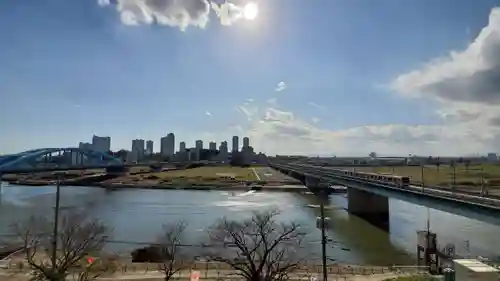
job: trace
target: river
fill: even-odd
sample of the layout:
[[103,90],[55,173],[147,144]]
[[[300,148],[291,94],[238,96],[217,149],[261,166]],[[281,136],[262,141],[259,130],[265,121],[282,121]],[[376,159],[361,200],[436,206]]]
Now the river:
[[[311,195],[275,192],[241,192],[166,190],[150,190],[128,189],[110,192],[99,188],[61,186],[61,209],[80,208],[86,210],[114,229],[113,241],[150,242],[154,241],[161,230],[162,224],[182,219],[189,224],[189,241],[198,241],[203,238],[205,228],[209,226],[217,219],[224,216],[234,219],[239,219],[250,216],[253,211],[271,208],[278,209],[282,212],[278,220],[299,222],[310,232],[309,237],[310,260],[320,259],[320,231],[316,226],[316,219],[319,215],[319,209],[309,206],[319,204],[318,199]],[[331,195],[325,213],[331,220],[328,229],[329,238],[338,243],[331,243],[327,248],[329,259],[342,263],[380,265],[403,264],[415,264],[416,246],[416,231],[426,228],[427,208],[398,200],[390,199],[390,233],[385,232],[346,212],[347,203],[344,195]],[[436,210],[430,209],[431,231],[438,233],[438,244],[455,243],[457,252],[465,254],[468,239],[470,254],[490,257],[500,255],[500,227]],[[23,220],[34,214],[50,214],[53,210],[56,188],[52,186],[39,187],[11,186],[3,187],[0,203],[0,235],[9,234],[9,225],[13,222]],[[107,250],[127,255],[130,250],[141,246],[124,243],[109,243]]]

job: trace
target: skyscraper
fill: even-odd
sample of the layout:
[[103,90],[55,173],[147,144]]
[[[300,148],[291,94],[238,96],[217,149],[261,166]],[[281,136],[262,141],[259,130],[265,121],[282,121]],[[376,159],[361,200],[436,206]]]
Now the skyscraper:
[[148,140],[146,143],[146,151],[147,155],[152,155],[153,153],[153,144],[154,144],[152,140]]
[[169,156],[171,156],[175,154],[175,135],[173,133],[169,133],[168,135],[167,133],[167,152]]
[[209,149],[214,151],[217,150],[217,144],[214,142],[210,142],[209,145]]
[[183,140],[182,142],[180,142],[179,146],[179,150],[180,152],[184,152],[186,149],[186,144]]
[[203,149],[203,141],[201,140],[196,140],[195,144],[195,148],[199,150]]
[[110,151],[110,144],[111,140],[110,137],[101,137],[94,135],[93,134],[92,143],[92,148],[93,150],[105,153]]
[[243,149],[245,149],[249,147],[249,139],[248,137],[244,137],[243,140]]
[[169,133],[166,137],[162,137],[161,140],[160,148],[160,152],[162,156],[171,156],[175,154],[175,136],[173,133]]
[[238,136],[233,136],[232,139],[232,152],[237,152],[239,149],[239,140]]
[[145,141],[142,139],[136,139],[132,141],[132,150],[131,148],[132,160],[134,161],[138,161],[144,158],[144,153]]

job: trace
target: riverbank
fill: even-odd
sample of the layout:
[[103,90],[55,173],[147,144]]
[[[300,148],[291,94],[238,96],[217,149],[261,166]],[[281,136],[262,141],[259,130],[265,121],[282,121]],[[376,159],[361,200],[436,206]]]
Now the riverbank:
[[[87,171],[70,173],[61,182],[61,186],[88,186],[104,188],[109,190],[128,189],[155,189],[215,190],[238,191],[247,191],[252,190],[265,191],[307,192],[308,190],[301,182],[275,171],[268,167],[205,166],[188,169],[170,169],[159,171],[152,171],[146,167],[140,170],[121,175],[109,175],[99,171]],[[46,174],[20,175],[8,175],[3,179],[11,184],[31,186],[56,185],[55,175],[44,173]],[[343,193],[346,189],[339,189],[335,192]]]

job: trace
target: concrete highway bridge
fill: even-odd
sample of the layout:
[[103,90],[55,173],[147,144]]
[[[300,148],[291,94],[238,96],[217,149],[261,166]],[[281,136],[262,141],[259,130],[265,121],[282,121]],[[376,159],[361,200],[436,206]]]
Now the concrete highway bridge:
[[359,173],[345,175],[346,170],[303,164],[270,163],[271,167],[294,178],[299,180],[313,192],[321,195],[331,185],[339,185],[347,187],[348,191],[347,198],[349,212],[360,217],[377,226],[389,230],[389,198],[393,198],[463,216],[493,224],[500,225],[500,200],[456,192],[447,191],[434,187],[425,187],[399,184],[394,179],[399,177],[388,175],[361,173],[370,175],[370,178]]

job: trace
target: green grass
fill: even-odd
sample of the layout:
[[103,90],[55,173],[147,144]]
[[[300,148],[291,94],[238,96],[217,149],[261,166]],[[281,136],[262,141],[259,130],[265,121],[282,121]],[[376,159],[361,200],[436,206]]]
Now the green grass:
[[[379,173],[392,174],[411,177],[412,183],[419,184],[423,183],[427,185],[450,186],[453,182],[453,167],[446,165],[442,165],[438,167],[434,165],[425,165],[422,172],[422,167],[414,166],[384,167],[377,167],[365,168],[362,170],[366,171]],[[481,179],[484,179],[484,185],[490,187],[500,187],[500,165],[488,164],[471,165],[468,167],[463,164],[459,164],[455,166],[455,185],[459,187],[474,187],[479,188],[481,185]]]

